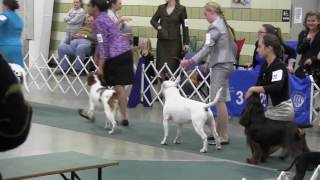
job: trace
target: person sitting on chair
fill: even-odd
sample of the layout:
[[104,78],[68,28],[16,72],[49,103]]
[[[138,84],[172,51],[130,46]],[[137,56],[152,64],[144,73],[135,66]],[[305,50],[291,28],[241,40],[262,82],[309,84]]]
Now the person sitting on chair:
[[[83,67],[79,61],[84,62],[86,56],[90,54],[91,50],[91,47],[95,39],[92,33],[92,29],[94,21],[94,19],[92,16],[88,16],[87,19],[87,24],[82,27],[72,36],[72,41],[71,39],[70,44],[66,44],[66,43],[60,45],[58,49],[59,62],[63,71],[66,72],[68,71],[69,67],[72,62],[68,63],[67,59],[65,56],[71,57],[75,57],[76,63],[75,61],[74,68],[77,74],[81,72],[83,68]],[[70,72],[72,71],[71,69]]]

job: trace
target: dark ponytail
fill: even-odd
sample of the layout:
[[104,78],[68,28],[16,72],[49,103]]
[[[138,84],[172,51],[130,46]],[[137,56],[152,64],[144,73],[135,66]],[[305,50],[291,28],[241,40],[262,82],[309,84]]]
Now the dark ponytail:
[[83,0],[79,0],[80,4],[80,7],[83,8],[84,8]]
[[267,34],[262,38],[263,40],[263,44],[267,47],[272,47],[274,52],[277,57],[277,58],[281,58],[283,54],[283,47],[282,47],[280,39],[275,35],[270,33],[268,34]]
[[[223,20],[229,32],[229,36],[234,42],[235,40],[235,35],[233,27],[232,29],[231,27],[228,23],[224,14],[222,8],[218,3],[211,1],[207,3],[206,3],[205,7],[204,5],[205,10],[213,12],[216,12]],[[230,36],[231,34],[232,36],[232,37]]]
[[111,0],[90,0],[90,2],[89,2],[93,7],[96,6],[99,10],[99,11],[103,12],[101,11],[106,11],[109,3],[110,3]]
[[107,4],[107,9],[111,9],[113,4],[116,4],[118,0],[106,0]]
[[263,24],[262,26],[265,28],[267,33],[272,34],[278,37],[281,43],[283,44],[283,41],[281,29],[278,27],[274,27],[273,25],[269,24]]

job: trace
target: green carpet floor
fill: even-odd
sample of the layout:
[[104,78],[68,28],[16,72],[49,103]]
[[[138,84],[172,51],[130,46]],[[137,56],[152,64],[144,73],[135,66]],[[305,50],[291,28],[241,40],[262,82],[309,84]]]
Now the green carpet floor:
[[[200,154],[199,151],[202,145],[200,138],[194,131],[192,128],[184,128],[182,132],[182,137],[183,143],[178,145],[170,144],[165,146],[159,144],[163,137],[163,126],[158,123],[145,122],[132,120],[129,127],[125,128],[121,128],[121,132],[113,135],[108,135],[106,130],[104,128],[104,114],[98,114],[96,118],[96,122],[92,123],[82,118],[78,115],[76,110],[40,104],[33,104],[34,115],[33,118],[33,122],[55,127],[77,131],[111,138],[123,140],[131,142],[169,149],[179,150],[189,152]],[[235,161],[244,162],[246,158],[250,156],[249,148],[246,145],[245,138],[241,137],[233,136],[229,145],[223,146],[223,149],[219,151],[215,150],[214,146],[209,146],[208,153],[202,155]],[[286,167],[290,164],[291,160],[282,161],[275,157],[269,159],[267,163],[259,164],[262,166],[278,169],[282,169]],[[172,138],[174,137],[175,129],[171,127],[170,141],[172,142]]]
[[[108,180],[241,180],[242,177],[246,178],[246,180],[261,180],[273,178],[277,177],[279,172],[267,170],[224,162],[197,162],[165,161],[120,161],[119,166],[110,167],[103,169],[103,179]],[[78,175],[84,180],[92,180],[97,179],[97,171],[91,170],[79,172]],[[49,177],[34,178],[34,180],[57,180],[62,179],[58,176],[47,176]]]

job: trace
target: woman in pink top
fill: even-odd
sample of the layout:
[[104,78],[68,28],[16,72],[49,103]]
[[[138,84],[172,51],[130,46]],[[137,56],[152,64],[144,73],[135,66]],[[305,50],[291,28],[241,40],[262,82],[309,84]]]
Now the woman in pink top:
[[114,86],[118,96],[121,113],[123,117],[121,124],[124,126],[128,126],[127,98],[127,95],[125,89],[125,85],[132,84],[134,75],[133,70],[133,62],[131,48],[128,38],[121,33],[118,26],[108,15],[106,11],[109,5],[110,1],[102,0],[90,0],[88,4],[88,13],[94,17],[95,17],[95,25],[94,30],[96,37],[98,43],[96,52],[100,55],[96,56],[99,57],[99,70],[106,83],[107,86]]

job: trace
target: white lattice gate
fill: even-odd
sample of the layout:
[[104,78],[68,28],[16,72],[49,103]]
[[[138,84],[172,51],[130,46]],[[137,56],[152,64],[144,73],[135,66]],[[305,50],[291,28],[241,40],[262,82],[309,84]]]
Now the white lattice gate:
[[[181,75],[182,77],[179,88],[181,93],[184,97],[190,98],[194,98],[203,102],[209,102],[210,98],[210,82],[209,84],[210,73],[204,74],[197,65],[193,70],[187,71],[180,67],[174,72],[171,71],[169,67],[166,62],[161,69],[157,70],[155,64],[151,61],[147,66],[143,65],[142,69],[141,80],[141,101],[146,100],[150,106],[158,100],[163,106],[163,101],[160,94],[159,89],[157,91],[157,85],[154,84],[158,79],[164,76],[168,79],[175,79],[181,71]],[[148,91],[155,95],[151,99],[148,99],[147,94]],[[150,77],[147,73],[151,71],[154,72],[154,76]],[[144,82],[148,82],[146,88]],[[196,81],[199,80],[201,81]]]
[[[83,93],[88,95],[88,88],[86,82],[86,77],[80,75],[84,74],[88,74],[91,69],[95,69],[97,66],[94,61],[92,57],[87,58],[84,62],[80,61],[79,57],[72,61],[66,56],[60,60],[53,54],[47,59],[42,56],[37,58],[27,55],[24,59],[26,63],[27,58],[29,62],[29,66],[26,65],[27,76],[27,80],[25,85],[27,93],[34,89],[41,90],[45,88],[52,92],[59,91],[64,94],[72,92],[77,96]],[[65,61],[69,65],[68,69],[64,71],[61,66],[61,61]],[[81,71],[76,71],[74,67],[77,60],[81,66]],[[56,65],[55,67],[50,67],[48,63],[52,63]]]

